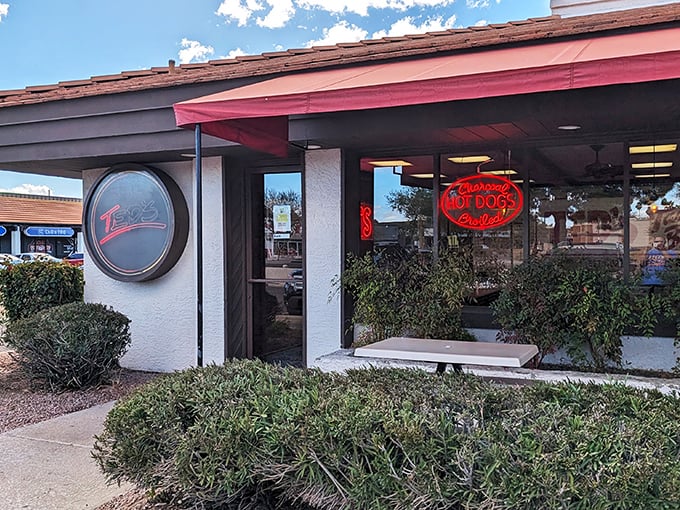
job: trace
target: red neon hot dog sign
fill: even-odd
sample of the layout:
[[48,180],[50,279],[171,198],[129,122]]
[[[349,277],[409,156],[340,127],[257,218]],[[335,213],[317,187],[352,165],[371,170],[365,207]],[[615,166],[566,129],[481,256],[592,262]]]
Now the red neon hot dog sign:
[[519,187],[506,178],[498,176],[477,174],[457,180],[447,187],[440,199],[440,208],[443,213],[451,222],[465,229],[482,230],[497,228],[510,222],[521,213],[523,205],[523,196]]

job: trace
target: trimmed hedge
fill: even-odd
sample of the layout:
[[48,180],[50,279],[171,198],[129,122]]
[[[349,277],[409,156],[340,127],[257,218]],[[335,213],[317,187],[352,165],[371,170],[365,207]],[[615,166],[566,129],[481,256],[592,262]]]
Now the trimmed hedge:
[[10,321],[28,317],[42,310],[55,306],[83,300],[84,285],[83,272],[80,268],[65,263],[36,261],[8,266],[0,268],[0,298]]
[[104,432],[96,440],[93,455],[110,481],[131,481],[158,498],[189,508],[252,509],[278,508],[361,509],[603,509],[676,508],[680,497],[680,407],[676,399],[653,391],[640,391],[620,385],[542,384],[520,387],[497,386],[467,375],[446,372],[441,377],[418,370],[376,369],[350,371],[347,376],[266,365],[256,361],[239,361],[200,369],[192,369],[161,378],[115,406],[107,418]]
[[52,390],[59,390],[88,387],[108,382],[114,369],[118,368],[118,361],[125,352],[131,340],[129,330],[129,319],[124,315],[102,304],[76,302],[50,308],[37,313],[30,317],[10,322],[3,338],[7,345],[15,349],[19,354],[19,362],[31,378],[44,381]]

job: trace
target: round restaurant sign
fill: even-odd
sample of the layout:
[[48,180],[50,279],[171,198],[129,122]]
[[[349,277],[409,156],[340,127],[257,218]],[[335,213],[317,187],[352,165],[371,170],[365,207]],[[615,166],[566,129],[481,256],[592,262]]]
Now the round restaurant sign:
[[440,207],[444,215],[455,224],[465,229],[480,230],[492,229],[509,223],[521,213],[523,205],[523,194],[517,185],[506,178],[493,175],[476,174],[472,176],[459,179],[447,187],[440,200]]
[[97,181],[87,195],[83,212],[83,221],[86,243],[92,259],[101,271],[118,281],[147,281],[161,276],[174,266],[185,248],[188,234],[188,210],[181,191],[175,182],[163,172],[136,164],[121,164],[113,167]]

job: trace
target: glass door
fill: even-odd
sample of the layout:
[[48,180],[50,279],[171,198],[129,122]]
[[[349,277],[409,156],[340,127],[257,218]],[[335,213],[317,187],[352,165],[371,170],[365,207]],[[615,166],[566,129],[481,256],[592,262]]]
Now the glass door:
[[249,344],[249,356],[284,365],[302,366],[304,294],[303,260],[304,254],[302,230],[303,221],[301,172],[277,172],[265,171],[251,174],[250,180],[251,196],[250,218],[251,252],[248,268]]

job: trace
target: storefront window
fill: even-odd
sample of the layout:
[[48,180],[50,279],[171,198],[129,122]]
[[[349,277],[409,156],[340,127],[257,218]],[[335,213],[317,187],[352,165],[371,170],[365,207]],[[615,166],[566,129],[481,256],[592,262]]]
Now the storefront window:
[[[471,229],[455,224],[442,213],[438,205],[442,192],[456,179],[475,175],[478,163],[456,163],[451,155],[442,155],[437,163],[433,156],[406,156],[395,158],[362,158],[361,170],[372,174],[372,196],[368,199],[373,208],[373,229],[370,247],[364,246],[368,250],[380,251],[384,250],[397,251],[406,256],[418,255],[428,257],[432,255],[436,246],[438,253],[454,253],[467,261],[474,276],[473,287],[470,291],[470,301],[476,304],[487,304],[498,294],[507,271],[523,261],[524,230],[521,215],[521,204],[512,220],[496,228]],[[498,154],[498,162],[488,167],[491,175],[515,176],[507,168],[507,160]],[[433,190],[435,161],[439,172],[439,191],[433,200]]]
[[389,159],[365,158],[361,161],[362,171],[373,173],[373,195],[365,200],[373,206],[372,250],[383,250],[400,251],[405,254],[422,253],[431,253],[433,241],[432,157],[415,156]]
[[536,256],[559,254],[603,258],[622,263],[624,235],[623,222],[623,187],[621,182],[575,186],[553,186],[535,187],[531,189],[530,215],[531,219],[530,232],[531,255]]
[[630,262],[632,271],[640,270],[643,285],[663,285],[662,272],[667,261],[677,258],[680,247],[680,183],[668,177],[655,178],[635,179],[631,182],[630,225]]
[[[508,271],[531,257],[560,255],[608,260],[623,272],[636,276],[641,274],[644,285],[660,285],[658,275],[668,260],[678,257],[680,245],[680,162],[676,143],[651,144],[614,143],[524,147],[513,154],[508,150],[482,150],[427,156],[403,156],[388,158],[362,158],[361,163],[362,175],[372,174],[371,196],[361,196],[373,209],[373,228],[370,246],[363,245],[365,249],[397,248],[407,253],[456,252],[467,259],[475,280],[471,295],[476,304],[488,304],[498,294]],[[432,188],[439,181],[438,197],[445,196],[450,184],[480,174],[501,177],[515,185],[526,207],[516,215],[502,211],[512,218],[498,226],[462,225],[448,214],[433,206]],[[459,195],[452,194],[455,200],[462,201]]]

